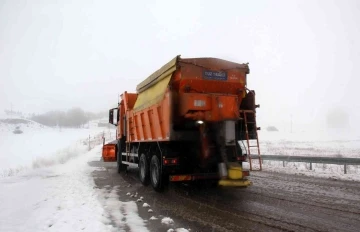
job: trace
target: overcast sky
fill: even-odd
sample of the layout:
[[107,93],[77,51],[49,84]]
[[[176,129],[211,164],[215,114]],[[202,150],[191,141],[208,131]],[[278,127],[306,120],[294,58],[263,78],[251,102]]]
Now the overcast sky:
[[67,0],[0,0],[0,111],[11,108],[28,113],[38,113],[58,109],[63,110],[76,106],[91,111],[105,110],[117,103],[117,95],[125,90],[134,91],[137,84],[166,62],[179,54],[183,57],[217,57],[241,63],[250,62],[250,74],[248,78],[248,88],[256,90],[258,103],[262,105],[257,115],[263,124],[288,125],[291,114],[296,125],[322,123],[328,110],[334,108],[346,110],[350,114],[353,125],[359,126],[360,110],[359,96],[360,76],[360,1],[352,0],[294,1],[208,1],[173,1]]

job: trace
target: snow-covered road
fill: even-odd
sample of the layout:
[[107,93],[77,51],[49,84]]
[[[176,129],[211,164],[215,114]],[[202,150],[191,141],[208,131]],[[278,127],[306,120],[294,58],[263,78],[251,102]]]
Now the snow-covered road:
[[[337,180],[282,173],[277,173],[265,171],[259,172],[252,172],[251,178],[253,185],[245,189],[237,188],[214,188],[197,184],[184,185],[173,184],[162,194],[153,191],[150,185],[145,187],[138,181],[138,169],[129,169],[128,173],[117,174],[115,165],[105,165],[99,161],[95,161],[90,165],[104,167],[93,172],[96,186],[107,191],[117,186],[116,191],[112,191],[112,198],[122,202],[133,201],[127,193],[137,193],[144,198],[143,202],[137,203],[140,217],[148,220],[147,225],[151,231],[163,231],[189,228],[193,231],[326,231],[357,231],[360,226],[360,188],[357,181],[341,181]],[[167,225],[161,224],[162,218],[171,218],[174,223]],[[151,206],[151,213],[141,207],[144,201]],[[112,218],[114,224],[122,220],[116,216]]]
[[[246,229],[248,231],[304,231],[356,231],[360,226],[360,203],[358,182],[341,181],[358,174],[345,175],[323,174],[323,180],[315,177],[322,173],[305,170],[295,170],[291,167],[283,168],[271,164],[265,165],[264,172],[252,172],[251,177],[254,185],[246,189],[215,189],[206,187],[174,185],[164,194],[155,193],[150,186],[143,187],[137,177],[137,169],[130,169],[128,173],[116,174],[115,163],[105,163],[100,161],[102,128],[56,131],[52,129],[37,128],[35,124],[35,128],[24,128],[25,133],[21,135],[12,134],[11,130],[2,130],[1,148],[5,151],[1,153],[0,160],[2,171],[9,167],[18,170],[10,175],[1,175],[0,180],[0,232],[47,231],[181,231],[237,231]],[[287,144],[294,150],[301,142],[272,138],[269,132],[269,140],[265,139],[261,146],[269,151],[280,144]],[[87,142],[90,133],[93,142],[90,151]],[[27,140],[19,146],[16,142],[20,137]],[[319,143],[315,141],[307,143],[308,148]],[[355,148],[359,146],[359,141],[351,141]],[[112,138],[110,133],[105,133],[109,142]],[[355,156],[351,148],[346,151]],[[295,174],[277,173],[273,172],[291,172]],[[325,140],[324,149],[327,143],[331,140]],[[303,176],[309,173],[312,177]]]

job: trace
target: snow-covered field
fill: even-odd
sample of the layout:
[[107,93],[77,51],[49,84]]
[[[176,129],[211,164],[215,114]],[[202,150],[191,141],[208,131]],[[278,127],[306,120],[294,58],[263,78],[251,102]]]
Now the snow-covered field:
[[314,156],[343,157],[355,157],[360,158],[360,132],[344,130],[329,130],[325,131],[320,131],[298,132],[291,133],[285,132],[273,132],[263,131],[259,132],[260,145],[262,154],[271,155],[291,155]]
[[[0,177],[3,176],[16,175],[18,172],[34,168],[65,162],[69,157],[74,155],[73,150],[87,139],[101,132],[110,133],[108,128],[97,127],[96,122],[86,125],[88,128],[71,129],[63,128],[52,128],[44,126],[32,121],[24,120],[26,123],[12,124],[0,122],[0,146],[1,150],[0,155]],[[17,128],[23,132],[19,134],[12,133]]]
[[[259,134],[261,154],[272,155],[290,155],[328,157],[337,157],[360,158],[360,133],[356,131],[342,130],[326,130],[321,131],[301,132],[288,133],[284,132],[275,132],[261,131]],[[360,181],[360,166],[347,165],[347,174],[344,174],[344,166],[340,165],[322,164],[312,164],[312,170],[310,170],[310,163],[305,163],[285,162],[285,168],[283,162],[273,161],[264,161],[263,166],[264,170],[270,170],[268,171],[291,173],[301,175],[314,176],[334,179],[351,180]]]

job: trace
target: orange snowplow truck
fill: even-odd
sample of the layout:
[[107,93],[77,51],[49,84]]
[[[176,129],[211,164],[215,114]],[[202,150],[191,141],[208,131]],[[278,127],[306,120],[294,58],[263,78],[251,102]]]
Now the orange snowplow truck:
[[[151,184],[156,191],[161,191],[168,182],[214,179],[222,186],[238,186],[245,187],[251,184],[247,177],[252,169],[250,147],[257,147],[260,169],[261,167],[255,111],[259,105],[255,105],[255,92],[247,89],[246,82],[249,69],[248,64],[241,64],[215,58],[195,58],[183,59],[177,56],[155,72],[137,86],[137,93],[123,92],[117,108],[109,109],[109,122],[117,126],[117,140],[105,145],[102,154],[104,162],[117,162],[117,172],[122,172],[129,166],[139,167],[139,179],[145,185]],[[256,141],[256,145],[251,145],[250,140]],[[243,141],[247,143],[246,147]]]

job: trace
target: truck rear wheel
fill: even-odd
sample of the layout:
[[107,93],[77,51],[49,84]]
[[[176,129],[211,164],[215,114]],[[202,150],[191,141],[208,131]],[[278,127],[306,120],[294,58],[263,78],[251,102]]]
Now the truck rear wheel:
[[139,163],[139,175],[140,181],[141,181],[143,185],[147,186],[149,183],[149,166],[146,155],[142,153],[140,156]]
[[150,178],[152,186],[154,189],[154,190],[159,192],[163,190],[163,181],[161,167],[160,161],[157,155],[153,155],[151,159],[150,166]]

